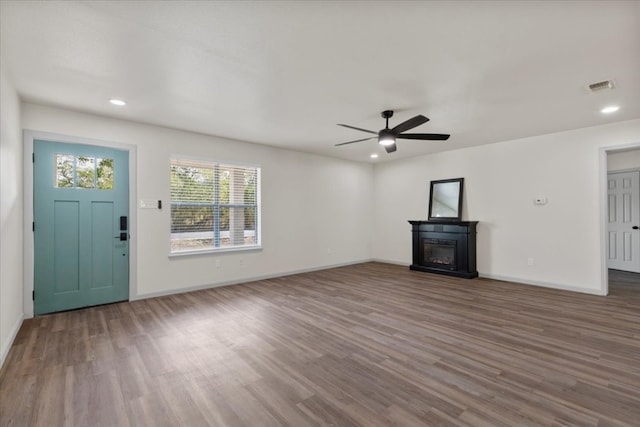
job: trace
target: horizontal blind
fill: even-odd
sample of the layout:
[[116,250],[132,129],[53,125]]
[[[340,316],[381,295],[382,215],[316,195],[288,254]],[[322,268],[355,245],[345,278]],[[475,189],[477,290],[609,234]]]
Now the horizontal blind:
[[174,158],[171,161],[171,253],[234,248],[259,245],[258,222],[259,180],[259,167],[227,164],[213,161]]

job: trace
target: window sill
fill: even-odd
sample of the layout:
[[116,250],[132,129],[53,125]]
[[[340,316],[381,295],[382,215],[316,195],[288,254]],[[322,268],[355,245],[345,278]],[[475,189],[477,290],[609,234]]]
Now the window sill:
[[247,246],[228,248],[211,249],[187,251],[173,252],[169,254],[169,258],[178,258],[188,256],[206,255],[226,253],[240,252],[261,251],[263,247],[260,245],[254,245],[250,246]]

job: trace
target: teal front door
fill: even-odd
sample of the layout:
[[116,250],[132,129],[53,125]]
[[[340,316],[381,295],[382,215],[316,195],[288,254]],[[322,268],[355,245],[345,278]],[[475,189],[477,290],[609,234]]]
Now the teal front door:
[[35,315],[119,301],[127,300],[129,293],[129,183],[128,152],[104,147],[34,140],[34,309]]

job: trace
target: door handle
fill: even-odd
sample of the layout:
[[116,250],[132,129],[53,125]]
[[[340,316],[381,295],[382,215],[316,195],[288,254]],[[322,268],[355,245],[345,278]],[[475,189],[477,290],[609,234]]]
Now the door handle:
[[127,241],[127,233],[125,232],[121,232],[119,236],[115,236],[114,239],[119,239],[121,241]]
[[640,227],[638,226],[634,226],[632,227],[634,230],[638,230]]

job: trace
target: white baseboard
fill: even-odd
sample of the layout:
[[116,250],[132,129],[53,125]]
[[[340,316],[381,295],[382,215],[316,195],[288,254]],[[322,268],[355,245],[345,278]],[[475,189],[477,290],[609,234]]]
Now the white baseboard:
[[22,314],[17,320],[14,325],[11,331],[7,340],[3,345],[0,355],[0,369],[2,367],[8,354],[10,349],[25,318]]
[[[555,289],[602,296],[606,296],[606,293],[599,289],[583,288],[564,285],[548,282],[527,280],[519,278],[497,275],[492,275],[479,273],[479,277],[483,278],[511,282],[519,284],[523,284]],[[393,260],[381,259],[374,258],[370,261],[406,266],[410,266],[406,262],[402,262]]]
[[588,294],[600,296],[607,296],[601,289],[596,289],[577,287],[541,281],[534,281],[498,275],[479,274],[479,278],[484,278],[503,281],[536,286],[542,287]]
[[167,290],[162,291],[139,294],[129,299],[132,301],[169,295],[178,294],[195,291],[239,284],[293,275],[323,270],[340,267],[364,263],[374,261],[371,259],[365,259],[361,260],[353,261],[348,262],[308,268],[266,275],[247,277],[226,281],[218,282],[214,283]]
[[383,259],[374,258],[369,261],[396,265],[403,266],[408,268],[410,264],[410,263],[400,261]]

